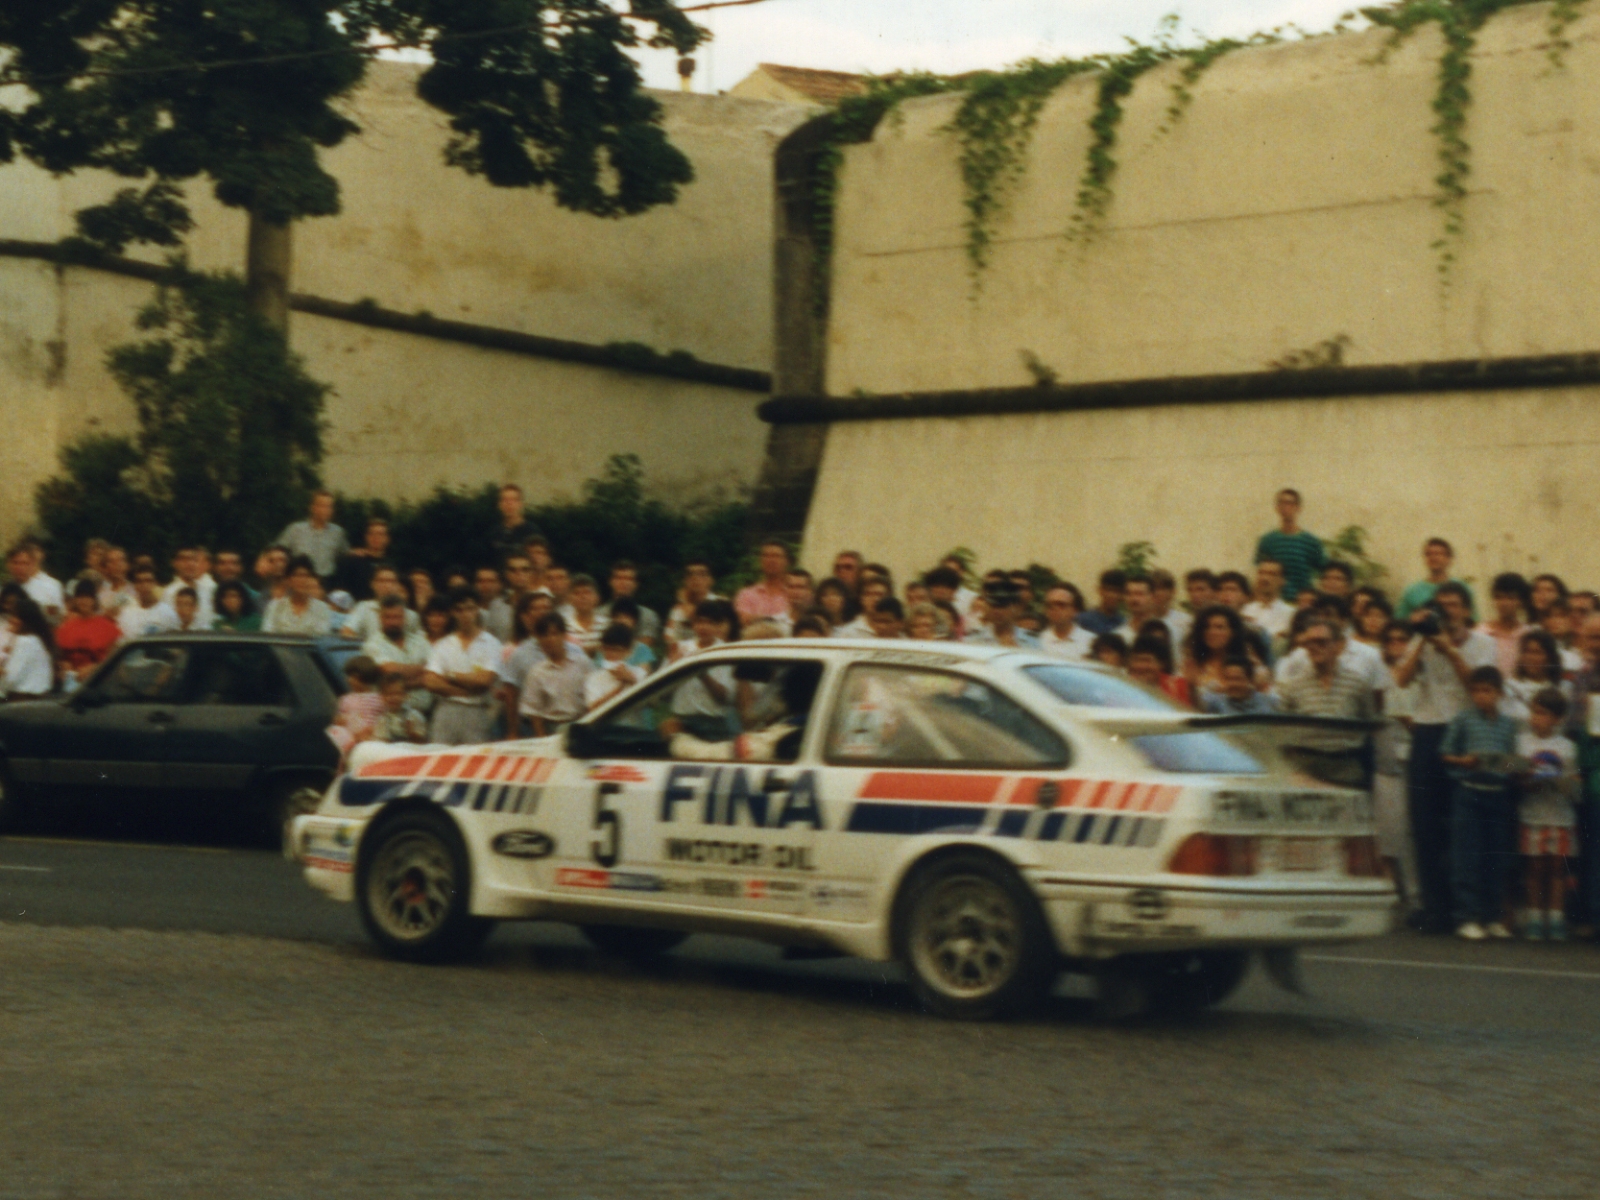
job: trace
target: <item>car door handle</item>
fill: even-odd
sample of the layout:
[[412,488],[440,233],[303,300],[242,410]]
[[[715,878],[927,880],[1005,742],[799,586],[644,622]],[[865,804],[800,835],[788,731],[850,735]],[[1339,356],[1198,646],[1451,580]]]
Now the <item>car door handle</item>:
[[149,714],[148,719],[151,723],[160,724],[170,724],[174,719],[173,714],[163,711],[156,711]]
[[279,714],[269,712],[260,716],[258,723],[264,726],[281,726],[287,723],[286,718]]

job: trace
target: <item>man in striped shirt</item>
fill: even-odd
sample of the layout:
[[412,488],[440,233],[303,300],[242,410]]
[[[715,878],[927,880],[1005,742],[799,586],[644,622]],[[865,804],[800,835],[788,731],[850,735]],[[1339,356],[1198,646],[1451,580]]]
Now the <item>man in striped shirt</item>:
[[[1290,678],[1280,686],[1280,698],[1284,712],[1341,719],[1372,720],[1378,715],[1375,694],[1368,679],[1340,662],[1345,640],[1338,623],[1319,619],[1308,625],[1299,641],[1310,659],[1311,669]],[[1363,748],[1367,734],[1361,731],[1300,731],[1295,742],[1314,761],[1304,764],[1310,772],[1331,782],[1352,786],[1364,786],[1366,773]]]
[[1254,562],[1259,563],[1270,560],[1282,564],[1284,575],[1283,599],[1292,604],[1299,591],[1312,587],[1313,575],[1324,565],[1325,557],[1321,539],[1300,527],[1299,518],[1302,505],[1301,495],[1295,488],[1283,488],[1275,496],[1275,507],[1280,520],[1280,528],[1266,533],[1259,539]]

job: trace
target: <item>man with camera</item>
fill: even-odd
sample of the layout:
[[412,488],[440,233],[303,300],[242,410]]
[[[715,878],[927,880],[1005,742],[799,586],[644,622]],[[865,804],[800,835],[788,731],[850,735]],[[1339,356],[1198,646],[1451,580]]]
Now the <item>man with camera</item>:
[[1411,624],[1417,635],[1394,669],[1396,683],[1403,688],[1416,679],[1418,686],[1409,769],[1409,803],[1424,907],[1412,923],[1424,932],[1445,933],[1452,931],[1449,850],[1452,783],[1439,752],[1449,722],[1470,704],[1466,682],[1475,668],[1496,664],[1494,639],[1472,629],[1470,592],[1458,581],[1441,582],[1431,600],[1411,614]]

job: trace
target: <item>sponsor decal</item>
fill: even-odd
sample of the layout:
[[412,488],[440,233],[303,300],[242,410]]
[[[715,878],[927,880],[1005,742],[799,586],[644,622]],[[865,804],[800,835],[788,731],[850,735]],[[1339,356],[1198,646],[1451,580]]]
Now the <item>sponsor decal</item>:
[[837,904],[852,905],[863,903],[868,898],[868,890],[864,887],[830,883],[813,885],[810,894],[811,901],[819,907],[829,907]]
[[1305,791],[1295,792],[1228,790],[1216,793],[1212,800],[1212,815],[1217,822],[1232,824],[1289,824],[1303,827],[1332,826],[1369,822],[1374,818],[1370,795],[1358,792]]
[[514,858],[525,859],[540,859],[550,856],[555,850],[555,840],[548,834],[533,830],[510,830],[497,835],[491,842],[491,848],[495,853]]
[[782,829],[801,824],[819,830],[824,828],[814,771],[804,770],[789,777],[773,767],[763,771],[742,766],[706,766],[695,764],[674,764],[668,772],[661,795],[659,817],[662,823],[698,819],[702,824]]
[[597,781],[627,783],[645,783],[649,781],[647,773],[638,767],[623,764],[593,766],[588,773],[588,778]]
[[312,868],[338,873],[353,873],[353,863],[347,858],[332,858],[321,856],[308,852],[303,859],[305,866]]
[[784,879],[769,880],[761,879],[754,879],[745,881],[745,894],[748,899],[757,900],[781,900],[793,898],[802,893],[804,889],[802,884],[792,880]]
[[582,868],[561,868],[556,873],[555,882],[557,886],[588,889],[657,892],[667,890],[661,877],[650,873]]
[[914,666],[957,666],[967,661],[958,656],[916,651],[874,650],[858,656],[858,661]]
[[1100,934],[1137,939],[1166,938],[1196,938],[1201,934],[1199,926],[1180,924],[1156,924],[1134,921],[1100,921],[1096,927],[1096,932]]
[[679,838],[667,838],[663,845],[663,857],[666,861],[689,863],[700,865],[743,866],[781,870],[813,871],[812,848],[807,846],[769,845],[761,843]]

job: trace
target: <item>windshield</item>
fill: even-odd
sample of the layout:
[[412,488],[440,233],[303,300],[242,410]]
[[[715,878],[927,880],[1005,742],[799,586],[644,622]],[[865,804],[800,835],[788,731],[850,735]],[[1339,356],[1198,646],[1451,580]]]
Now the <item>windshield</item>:
[[[1261,774],[1268,770],[1266,754],[1247,747],[1237,736],[1201,731],[1139,736],[1124,739],[1154,768],[1168,772],[1230,775]],[[1079,706],[1176,712],[1187,711],[1162,694],[1109,672],[1063,664],[1025,667],[1025,673],[1067,703]]]

